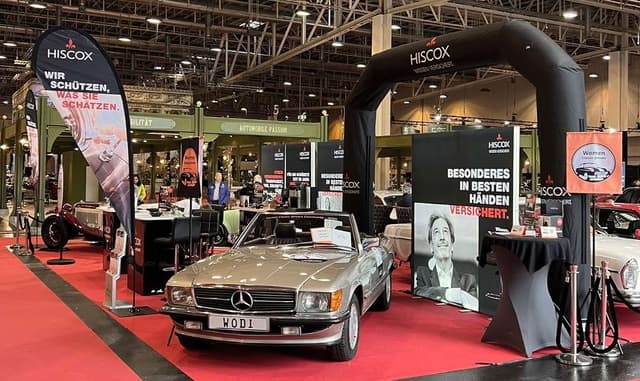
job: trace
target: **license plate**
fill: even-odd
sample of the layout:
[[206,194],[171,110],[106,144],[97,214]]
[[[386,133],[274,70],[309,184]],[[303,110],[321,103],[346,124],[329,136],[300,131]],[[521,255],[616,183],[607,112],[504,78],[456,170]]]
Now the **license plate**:
[[239,331],[268,332],[270,328],[269,325],[269,319],[262,317],[236,316],[224,315],[209,315],[209,329],[217,329]]

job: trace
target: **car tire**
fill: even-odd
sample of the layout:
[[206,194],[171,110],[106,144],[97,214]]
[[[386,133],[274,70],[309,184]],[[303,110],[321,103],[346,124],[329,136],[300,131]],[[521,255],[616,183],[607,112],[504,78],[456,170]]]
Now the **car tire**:
[[228,244],[228,231],[226,227],[222,224],[220,224],[219,226],[218,224],[218,229],[214,235],[213,237],[212,244],[215,246],[224,246]]
[[205,340],[192,337],[178,334],[176,335],[180,343],[185,349],[190,350],[196,350],[206,348],[209,343]]
[[384,289],[383,291],[376,300],[372,306],[372,309],[376,311],[385,311],[389,309],[391,304],[391,297],[392,283],[391,274],[388,275],[384,282]]
[[58,250],[64,247],[68,241],[68,237],[66,225],[58,215],[49,215],[44,221],[41,228],[41,233],[43,241],[49,249],[53,249]]
[[354,358],[358,349],[360,333],[360,304],[358,299],[354,294],[349,305],[349,318],[344,321],[340,341],[336,344],[328,347],[332,360],[337,361],[348,361]]

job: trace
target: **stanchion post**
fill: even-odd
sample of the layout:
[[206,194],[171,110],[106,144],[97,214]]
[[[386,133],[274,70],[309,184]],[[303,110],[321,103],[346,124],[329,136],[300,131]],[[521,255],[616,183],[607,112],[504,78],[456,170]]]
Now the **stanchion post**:
[[607,310],[608,294],[607,281],[610,277],[610,273],[608,269],[608,263],[605,261],[601,261],[600,278],[600,292],[601,298],[600,313],[599,338],[599,342],[594,346],[598,351],[592,350],[589,348],[585,351],[591,356],[595,356],[609,358],[616,358],[621,356],[621,351],[615,346],[610,350],[606,352],[602,353],[607,347],[606,338],[608,315]]
[[18,209],[16,213],[15,233],[16,237],[16,243],[12,245],[9,246],[9,248],[15,250],[20,249],[24,247],[19,242],[20,234],[20,217],[21,219],[22,210]]
[[577,324],[579,324],[577,320],[577,282],[578,266],[573,264],[569,266],[570,288],[570,347],[571,353],[563,353],[556,355],[556,360],[560,363],[567,365],[578,366],[584,366],[591,365],[593,361],[590,357],[582,355],[577,353]]

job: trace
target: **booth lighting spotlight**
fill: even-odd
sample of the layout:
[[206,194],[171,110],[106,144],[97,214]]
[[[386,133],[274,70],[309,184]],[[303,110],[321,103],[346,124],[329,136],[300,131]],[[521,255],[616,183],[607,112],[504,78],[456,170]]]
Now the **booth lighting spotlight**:
[[394,95],[398,94],[398,91],[397,90],[393,90],[392,93]]
[[147,139],[143,139],[143,143],[147,143]]
[[442,94],[438,97],[441,99],[446,99],[447,97],[447,95],[446,94]]
[[178,135],[174,135],[174,138],[177,139],[180,137]]
[[344,43],[342,41],[338,40],[334,40],[331,44],[332,47],[343,47],[344,45]]
[[0,60],[3,60],[7,58],[6,56],[2,55],[0,55]]
[[434,84],[431,84],[427,86],[431,89],[435,89],[439,87],[438,86]]
[[0,144],[0,149],[3,150],[7,150],[9,148],[7,144],[2,144],[1,146]]
[[146,18],[146,22],[153,25],[158,25],[162,23],[161,19],[157,17],[153,16],[150,16]]
[[5,100],[1,102],[5,105],[8,105],[9,103],[9,101]]
[[334,106],[335,104],[335,103],[330,101],[326,103],[328,104],[326,105],[330,106]]
[[406,104],[410,104],[410,101],[409,100],[405,100],[404,102],[403,100],[403,104],[408,105]]
[[366,65],[361,63],[360,63],[356,65],[358,69],[359,68],[361,69],[366,68]]
[[191,65],[192,63],[190,61],[186,60],[182,60],[180,63],[184,65]]
[[119,37],[118,40],[122,42],[131,42],[131,39],[127,37]]
[[392,24],[391,29],[394,31],[398,31],[402,29],[400,25],[394,24]]
[[434,116],[434,120],[438,122],[440,122],[442,117],[441,114],[437,114]]
[[154,65],[154,70],[162,70],[165,68],[161,67],[163,66],[157,65],[155,67]]
[[219,104],[219,101],[215,99],[210,101],[212,102],[211,103],[217,104],[218,102]]
[[141,160],[136,160],[136,164],[141,164],[142,163]]
[[510,121],[506,121],[505,119],[504,124],[506,126],[510,124]]
[[289,101],[289,99],[285,98],[283,98],[282,101],[284,103],[288,103]]
[[614,128],[612,127],[610,127],[609,129],[608,127],[608,132],[610,133],[614,133],[618,131]]
[[163,140],[165,137],[164,133],[163,135],[160,136]]
[[246,107],[242,107],[240,110],[246,113],[248,110]]
[[611,57],[608,53],[606,56],[605,54],[602,58],[602,59],[607,61],[611,59]]
[[474,123],[479,124],[483,123],[482,122],[480,119],[476,118],[475,120],[474,118]]
[[259,88],[255,90],[257,91],[255,92],[259,93],[263,93],[265,91],[261,88]]
[[587,76],[589,76],[589,78],[597,78],[600,76],[596,73],[591,73]]
[[74,151],[79,151],[79,149],[80,148],[76,147],[75,146]]
[[214,52],[221,52],[222,50],[222,48],[218,47],[212,47],[210,50]]
[[572,8],[570,8],[565,10],[564,10],[562,14],[563,18],[570,20],[575,18],[578,17],[578,11]]
[[288,81],[284,81],[283,84],[285,86],[292,86],[292,82]]
[[16,43],[12,42],[4,42],[3,45],[7,47],[15,47],[17,46]]
[[137,143],[138,141],[138,139],[134,138],[132,139],[131,140],[132,143]]

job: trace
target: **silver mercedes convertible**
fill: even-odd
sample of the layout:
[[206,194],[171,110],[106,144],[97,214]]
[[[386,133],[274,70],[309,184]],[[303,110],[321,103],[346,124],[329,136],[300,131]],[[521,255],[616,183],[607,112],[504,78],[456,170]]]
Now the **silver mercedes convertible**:
[[361,316],[370,309],[388,310],[391,300],[391,272],[393,268],[392,254],[379,241],[378,237],[361,237],[353,215],[345,213],[310,211],[268,211],[257,214],[242,232],[229,251],[223,254],[209,257],[187,267],[172,277],[167,284],[167,304],[162,307],[162,312],[171,316],[179,342],[187,349],[198,349],[208,341],[276,345],[325,345],[336,362],[350,360],[357,354]]

